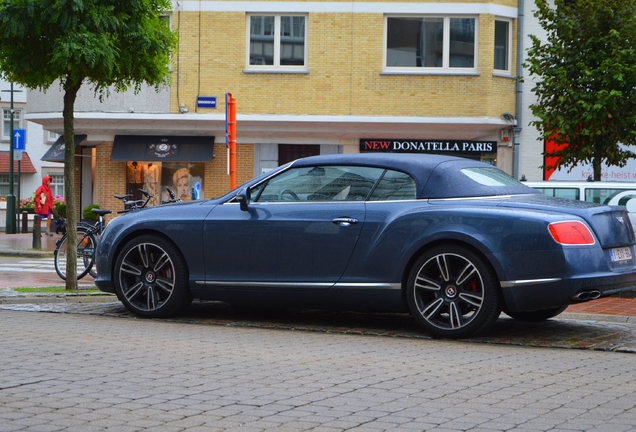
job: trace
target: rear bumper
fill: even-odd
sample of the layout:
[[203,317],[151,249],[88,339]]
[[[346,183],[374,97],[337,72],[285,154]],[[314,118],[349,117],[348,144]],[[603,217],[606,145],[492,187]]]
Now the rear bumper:
[[554,308],[570,304],[577,303],[624,292],[636,291],[636,273],[628,273],[620,274],[613,273],[598,276],[569,279],[544,279],[502,282],[502,292],[507,309],[514,312],[530,311]]

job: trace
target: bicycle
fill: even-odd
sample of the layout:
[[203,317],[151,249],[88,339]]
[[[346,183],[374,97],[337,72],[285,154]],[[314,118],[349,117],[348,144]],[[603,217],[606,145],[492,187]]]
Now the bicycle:
[[[105,215],[112,213],[112,210],[92,209],[90,211],[98,216],[98,222],[94,224],[83,222],[77,224],[76,233],[77,257],[76,264],[78,280],[89,274],[93,277],[97,276],[94,258],[99,239],[105,227],[104,218]],[[57,242],[54,254],[54,265],[56,272],[61,279],[66,280],[66,264],[69,247],[69,238],[67,233]],[[153,197],[146,190],[138,189],[146,198],[146,200],[127,201],[132,195],[123,195],[114,197],[123,201],[124,209],[117,212],[123,213],[144,208]]]
[[168,187],[166,187],[166,192],[168,193],[169,197],[169,199],[167,200],[162,200],[161,202],[162,204],[166,204],[173,203],[182,202],[182,200],[181,198],[177,198],[175,193]]
[[[77,274],[77,280],[81,279],[92,271],[94,264],[94,255],[98,241],[98,237],[104,229],[103,216],[112,212],[112,210],[91,209],[91,212],[98,215],[99,220],[95,225],[84,222],[80,222],[77,226],[76,232],[77,240],[76,244],[77,256],[76,264]],[[61,279],[66,280],[66,265],[70,242],[68,232],[59,240],[54,253],[54,265],[56,272]],[[96,271],[92,275],[96,276]]]

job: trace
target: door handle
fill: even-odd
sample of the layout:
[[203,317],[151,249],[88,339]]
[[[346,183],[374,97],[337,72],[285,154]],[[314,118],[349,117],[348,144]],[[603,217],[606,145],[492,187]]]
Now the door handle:
[[358,219],[354,218],[344,217],[340,217],[332,220],[332,223],[342,226],[349,226],[353,224],[357,224],[358,223]]

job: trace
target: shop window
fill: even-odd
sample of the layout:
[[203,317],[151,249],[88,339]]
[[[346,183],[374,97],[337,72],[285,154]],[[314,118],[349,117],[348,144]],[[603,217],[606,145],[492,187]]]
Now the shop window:
[[510,55],[511,35],[510,28],[511,22],[507,20],[495,20],[495,37],[494,44],[495,42],[494,55],[494,69],[500,72],[511,73],[510,62],[511,64]]
[[441,72],[476,71],[477,43],[477,36],[476,19],[471,17],[430,17],[386,17],[385,66],[387,70],[401,70],[405,72],[415,71],[422,72]]
[[[3,109],[3,125],[2,140],[9,141],[11,132],[11,114],[10,109]],[[14,129],[21,128],[21,110],[14,110],[13,117],[13,125]]]
[[318,155],[320,154],[320,145],[300,145],[286,144],[278,145],[278,162],[279,166],[295,160],[300,158]]
[[273,69],[283,71],[296,70],[306,70],[306,40],[307,36],[306,25],[306,17],[302,15],[249,15],[248,20],[248,69]]
[[204,175],[204,163],[162,162],[141,162],[133,161],[127,163],[127,193],[132,195],[135,200],[144,198],[138,189],[143,189],[147,191],[154,197],[147,205],[157,205],[170,198],[165,188],[170,188],[180,198],[184,201],[196,199],[203,199]]

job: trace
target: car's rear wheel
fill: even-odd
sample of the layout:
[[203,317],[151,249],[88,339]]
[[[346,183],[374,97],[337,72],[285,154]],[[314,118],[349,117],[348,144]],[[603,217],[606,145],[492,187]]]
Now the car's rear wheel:
[[169,241],[159,236],[153,235],[144,235],[129,241],[120,252],[115,264],[114,277],[117,296],[130,311],[142,317],[166,317],[177,313],[185,309],[193,301],[188,285],[188,270],[185,260],[178,249]]
[[506,310],[505,313],[514,319],[521,321],[532,322],[538,322],[547,320],[556,316],[563,312],[569,305],[564,306],[542,310],[526,312],[511,312]]
[[501,313],[501,298],[498,280],[494,271],[486,261],[471,250],[460,246],[451,245],[436,247],[428,251],[419,258],[410,272],[407,289],[407,298],[410,309],[417,322],[433,335],[439,337],[458,338],[470,336],[483,331],[491,326]]

